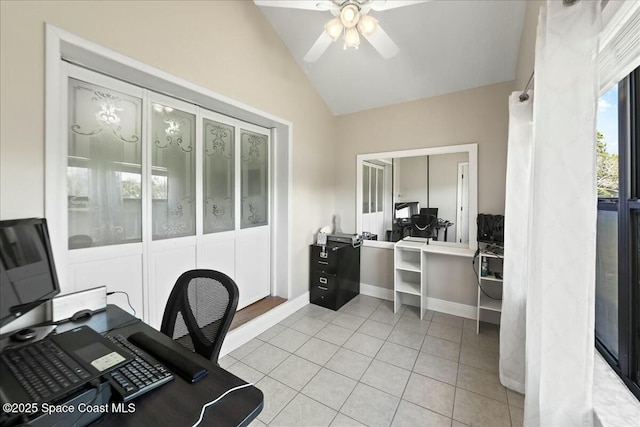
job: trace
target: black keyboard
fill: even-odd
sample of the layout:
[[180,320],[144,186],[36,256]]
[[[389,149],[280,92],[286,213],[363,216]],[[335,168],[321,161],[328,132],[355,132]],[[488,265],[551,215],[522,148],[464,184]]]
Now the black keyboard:
[[86,379],[90,377],[89,373],[77,363],[55,343],[49,340],[44,340],[21,348],[5,350],[0,356],[0,361],[7,367],[34,402],[46,401],[55,396],[59,396],[74,389]]
[[129,401],[170,381],[175,377],[160,363],[131,343],[122,336],[116,334],[105,337],[118,346],[133,354],[134,360],[110,372],[107,376],[112,386],[112,390],[125,402]]

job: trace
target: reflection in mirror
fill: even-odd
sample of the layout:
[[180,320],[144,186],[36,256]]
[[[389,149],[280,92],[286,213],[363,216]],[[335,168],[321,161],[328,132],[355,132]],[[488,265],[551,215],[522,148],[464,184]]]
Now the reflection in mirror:
[[363,160],[362,195],[363,206],[362,215],[362,230],[365,237],[374,240],[395,242],[406,237],[428,237],[435,241],[465,244],[469,244],[469,152],[464,152],[384,159]]

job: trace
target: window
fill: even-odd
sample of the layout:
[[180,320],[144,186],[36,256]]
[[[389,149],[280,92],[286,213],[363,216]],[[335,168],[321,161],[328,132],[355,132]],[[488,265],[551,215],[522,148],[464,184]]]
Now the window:
[[595,331],[597,348],[635,395],[640,399],[640,118],[640,68],[638,68],[600,98],[598,109],[597,158],[598,211],[596,257],[596,320]]
[[363,211],[363,220],[362,231],[371,234],[371,238],[380,239],[382,240],[385,235],[384,186],[384,179],[385,167],[380,164],[368,163],[363,164],[362,170],[363,172],[362,181]]

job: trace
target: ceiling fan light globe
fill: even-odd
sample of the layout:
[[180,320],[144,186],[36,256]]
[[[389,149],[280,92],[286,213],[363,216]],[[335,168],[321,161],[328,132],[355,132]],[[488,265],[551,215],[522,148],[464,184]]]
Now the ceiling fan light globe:
[[358,30],[366,37],[370,36],[377,30],[378,26],[378,20],[373,17],[366,15],[362,15],[357,25]]
[[340,18],[344,27],[348,28],[352,28],[356,26],[360,18],[360,14],[357,6],[353,4],[348,5],[343,7],[340,13]]
[[325,25],[325,30],[328,35],[334,40],[332,41],[336,41],[342,33],[344,27],[341,22],[339,18],[334,18]]
[[354,28],[350,28],[346,30],[344,38],[345,46],[349,47],[353,47],[357,48],[358,47],[360,43],[360,39],[358,31]]

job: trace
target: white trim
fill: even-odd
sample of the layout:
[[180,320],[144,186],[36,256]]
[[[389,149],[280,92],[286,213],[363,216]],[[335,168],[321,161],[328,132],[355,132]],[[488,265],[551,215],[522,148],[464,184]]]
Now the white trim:
[[628,426],[636,424],[638,419],[640,419],[640,403],[621,379],[604,359],[598,350],[594,349],[594,370],[593,393],[594,419],[594,426],[601,427],[605,427]]
[[303,307],[309,304],[309,291],[292,300],[278,306],[270,310],[266,313],[252,320],[228,333],[225,339],[219,355],[220,358],[234,350],[286,318]]
[[394,301],[394,293],[393,289],[389,289],[360,282],[360,294],[366,295],[390,301]]

